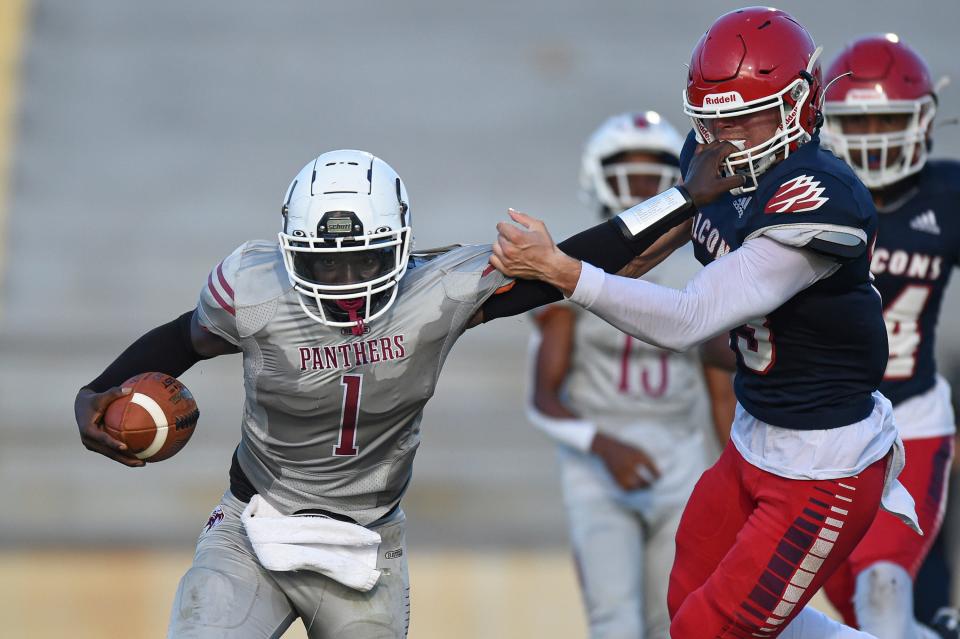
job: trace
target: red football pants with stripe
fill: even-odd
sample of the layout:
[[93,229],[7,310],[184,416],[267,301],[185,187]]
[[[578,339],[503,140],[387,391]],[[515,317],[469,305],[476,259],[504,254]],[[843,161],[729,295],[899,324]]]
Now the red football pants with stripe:
[[846,624],[853,626],[858,625],[852,602],[857,576],[872,564],[882,561],[898,564],[914,578],[938,534],[942,524],[946,502],[947,481],[953,454],[953,436],[904,440],[906,464],[898,479],[914,498],[919,524],[925,535],[920,536],[890,513],[881,511],[863,539],[825,585],[825,591],[830,601],[842,615]]
[[879,508],[887,459],[876,462],[856,476],[834,480],[790,480],[762,470],[746,462],[730,442],[716,464],[702,475],[683,513],[676,539],[676,559],[671,573],[668,596],[672,639],[700,639],[777,637],[866,534]]

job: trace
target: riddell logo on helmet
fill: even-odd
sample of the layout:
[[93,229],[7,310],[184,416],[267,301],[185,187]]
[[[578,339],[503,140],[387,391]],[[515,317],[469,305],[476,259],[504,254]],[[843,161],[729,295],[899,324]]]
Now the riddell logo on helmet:
[[721,106],[731,104],[741,104],[744,102],[742,96],[736,91],[729,92],[718,94],[709,94],[704,97],[703,106]]
[[849,90],[846,96],[846,102],[875,102],[880,101],[885,102],[887,98],[881,87],[876,88],[862,88]]

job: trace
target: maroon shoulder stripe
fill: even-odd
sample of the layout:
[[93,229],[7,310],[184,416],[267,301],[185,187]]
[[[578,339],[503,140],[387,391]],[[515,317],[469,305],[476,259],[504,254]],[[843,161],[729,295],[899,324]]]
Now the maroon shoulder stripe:
[[231,299],[235,297],[234,291],[227,281],[222,271],[222,262],[216,267],[217,275],[218,279],[224,290]]
[[226,311],[235,317],[236,313],[234,307],[223,298],[218,291],[213,280],[213,273],[212,271],[208,277],[208,284],[207,286],[211,294],[220,306]]

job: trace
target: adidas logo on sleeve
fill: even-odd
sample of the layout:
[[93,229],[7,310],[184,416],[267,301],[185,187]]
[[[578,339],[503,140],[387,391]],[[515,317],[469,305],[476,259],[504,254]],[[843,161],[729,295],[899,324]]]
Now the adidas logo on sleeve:
[[752,198],[752,196],[746,196],[734,200],[733,203],[734,208],[738,211],[738,218],[742,218],[744,213]]

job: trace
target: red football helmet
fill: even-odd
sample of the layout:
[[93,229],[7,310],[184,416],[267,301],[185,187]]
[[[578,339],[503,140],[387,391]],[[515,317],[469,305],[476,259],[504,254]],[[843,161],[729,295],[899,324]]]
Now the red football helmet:
[[[848,45],[830,66],[827,78],[837,78],[828,88],[824,105],[825,117],[824,142],[850,165],[868,188],[883,188],[921,170],[927,159],[928,135],[936,110],[936,96],[927,65],[922,58],[894,34],[865,36]],[[844,133],[844,117],[889,114],[905,116],[906,128],[890,132]]]
[[762,143],[730,154],[725,161],[726,173],[743,173],[750,179],[734,193],[756,190],[758,175],[810,139],[820,120],[817,105],[821,80],[818,58],[821,49],[816,47],[810,35],[794,18],[780,10],[764,7],[750,7],[728,13],[716,20],[693,50],[684,98],[684,112],[690,116],[699,141],[709,143],[715,139],[703,120],[736,117],[768,109],[779,109],[780,123],[774,135]]

